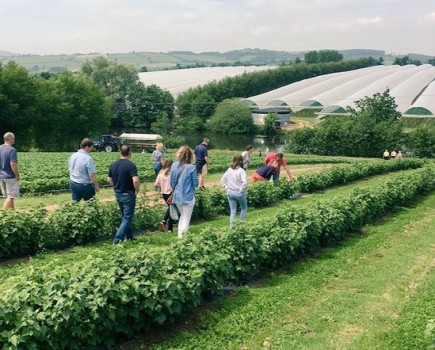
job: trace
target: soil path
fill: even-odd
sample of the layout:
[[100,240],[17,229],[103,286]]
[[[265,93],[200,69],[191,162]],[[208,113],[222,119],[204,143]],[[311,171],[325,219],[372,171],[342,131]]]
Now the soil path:
[[[296,169],[292,169],[292,173],[297,176],[299,174],[309,172],[315,172],[325,170],[325,165],[321,166],[315,166],[307,168]],[[139,194],[139,198],[145,197],[154,198],[158,194],[154,191],[149,191],[147,192]],[[97,200],[102,203],[107,202],[111,202],[115,201],[115,196],[100,198],[99,199],[97,195]],[[52,211],[58,208],[60,204],[51,204],[44,207],[47,211]],[[205,185],[207,187],[216,187],[220,186],[220,182],[206,182]],[[150,201],[150,206],[154,205],[155,201]],[[163,200],[161,200],[157,203],[164,204]]]

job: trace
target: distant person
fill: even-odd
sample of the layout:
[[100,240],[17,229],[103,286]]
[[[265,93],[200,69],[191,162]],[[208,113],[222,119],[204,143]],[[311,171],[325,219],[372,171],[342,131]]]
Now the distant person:
[[209,139],[205,137],[202,141],[202,143],[196,146],[194,150],[194,154],[197,174],[199,179],[199,186],[202,190],[204,187],[204,179],[207,174],[208,168],[210,167],[210,163],[209,159],[208,154]]
[[[158,174],[157,178],[155,182],[155,186],[156,190],[159,190],[165,202],[166,202],[169,196],[172,191],[170,184],[170,170],[173,163],[171,159],[165,159],[163,162],[163,167],[159,174]],[[163,232],[169,231],[173,232],[173,220],[170,215],[169,205],[168,203],[168,207],[166,211],[162,220],[159,225],[159,230]]]
[[238,154],[233,157],[233,161],[230,167],[226,171],[222,177],[220,181],[222,185],[225,189],[227,194],[228,201],[230,206],[230,228],[232,228],[236,216],[237,210],[237,204],[239,204],[241,210],[240,215],[240,219],[242,222],[245,218],[247,213],[247,201],[246,196],[247,180],[247,176],[246,172],[243,167],[244,165],[244,159],[241,154]]
[[383,159],[385,160],[389,160],[390,156],[390,154],[388,150],[385,150],[383,154]]
[[173,191],[172,203],[176,205],[180,214],[178,225],[178,238],[183,238],[185,233],[189,230],[190,222],[191,217],[195,203],[195,189],[198,185],[198,181],[197,170],[193,164],[192,166],[193,155],[192,150],[186,145],[179,148],[176,154],[177,161],[172,164],[170,172],[170,186],[172,187]]
[[277,160],[271,164],[265,165],[264,165],[259,168],[252,173],[251,178],[253,182],[260,181],[269,181],[270,179],[273,175],[278,165],[278,164]]
[[254,149],[252,145],[248,145],[246,148],[246,150],[241,153],[241,155],[243,159],[243,169],[246,171],[248,168],[251,161],[251,154],[253,153]]
[[3,209],[8,209],[15,210],[15,204],[14,199],[20,197],[20,177],[18,169],[18,162],[17,151],[13,146],[15,142],[15,135],[11,132],[6,132],[3,137],[5,142],[0,147],[0,182],[2,194],[5,199],[3,205]]
[[161,143],[157,143],[153,152],[151,156],[152,164],[153,162],[153,167],[156,177],[157,177],[159,173],[163,166],[164,154],[164,145]]
[[100,190],[96,173],[95,163],[89,154],[92,150],[93,144],[92,139],[86,138],[81,141],[80,149],[69,157],[68,163],[70,174],[70,188],[72,196],[72,200],[78,202],[82,199],[86,201],[94,197]]
[[266,146],[265,151],[266,156],[269,155],[270,151],[268,147],[267,148]]
[[266,156],[265,161],[266,165],[274,163],[276,161],[278,164],[273,174],[273,182],[275,183],[279,180],[281,169],[282,166],[285,169],[287,176],[289,180],[294,180],[294,178],[291,173],[289,167],[288,169],[287,163],[284,157],[283,153],[270,153]]
[[397,154],[395,150],[393,150],[390,155],[392,159],[393,157],[393,159],[396,158]]
[[127,145],[121,145],[120,158],[110,165],[108,173],[107,182],[114,187],[115,197],[121,212],[121,222],[112,244],[117,244],[125,238],[128,240],[134,240],[134,239],[131,227],[135,211],[136,199],[140,189],[140,182],[137,171],[136,165],[130,161],[131,155],[131,148]]
[[403,155],[401,151],[399,150],[397,154],[396,158],[399,159],[403,158]]

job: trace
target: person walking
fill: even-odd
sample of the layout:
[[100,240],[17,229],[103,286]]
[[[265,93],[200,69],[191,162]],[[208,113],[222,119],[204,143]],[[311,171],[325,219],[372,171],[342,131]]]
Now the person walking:
[[194,150],[195,161],[197,174],[199,178],[199,186],[201,189],[205,188],[204,185],[204,179],[207,174],[207,170],[209,169],[210,165],[208,154],[209,139],[207,138],[203,138],[202,143],[196,146]]
[[2,194],[5,199],[3,205],[3,209],[8,209],[15,210],[15,198],[20,198],[20,177],[18,169],[18,162],[17,151],[13,146],[15,142],[15,135],[11,132],[6,132],[4,135],[4,143],[0,147],[0,182]]
[[164,154],[164,145],[161,143],[157,143],[155,147],[156,148],[153,152],[151,156],[151,159],[153,164],[153,168],[155,172],[156,178],[163,166]]
[[100,190],[98,180],[96,174],[96,169],[94,161],[89,154],[92,150],[93,144],[92,139],[86,138],[81,141],[80,149],[69,157],[68,163],[70,174],[70,188],[73,201],[79,202],[82,199],[86,201],[94,197]]
[[195,203],[195,187],[197,187],[199,182],[197,174],[197,170],[193,164],[192,166],[193,155],[192,151],[186,144],[178,149],[176,155],[177,161],[172,164],[170,172],[170,185],[173,190],[172,204],[175,204],[180,214],[178,225],[178,238],[183,238],[185,233],[189,230],[190,222],[191,217]]
[[283,153],[269,153],[265,158],[265,163],[266,165],[270,165],[274,163],[276,161],[278,164],[273,174],[273,182],[275,183],[279,180],[281,169],[282,166],[285,169],[287,176],[289,180],[294,180],[294,178],[291,173],[289,167],[288,169],[287,163],[284,157]]
[[[172,191],[170,184],[170,170],[173,163],[171,159],[165,159],[163,162],[163,167],[159,174],[158,174],[157,178],[155,182],[155,189],[160,191],[163,198],[166,203]],[[163,232],[169,231],[172,232],[173,230],[173,220],[170,215],[169,203],[167,203],[168,207],[166,211],[162,220],[159,225],[159,230]]]
[[254,149],[252,145],[248,145],[246,148],[246,150],[241,153],[241,154],[243,158],[243,169],[246,171],[248,169],[251,159],[251,154],[253,153]]
[[112,244],[117,244],[125,238],[128,240],[134,240],[131,227],[135,209],[136,199],[140,189],[140,182],[137,171],[136,165],[130,161],[131,155],[131,148],[127,145],[123,145],[120,152],[121,154],[120,159],[111,164],[109,168],[107,180],[110,185],[114,187],[115,197],[121,212],[121,222]]
[[244,159],[241,154],[237,154],[233,157],[233,161],[231,165],[226,171],[222,177],[220,181],[222,186],[225,188],[230,208],[230,228],[232,228],[236,216],[237,210],[237,204],[239,204],[241,209],[240,216],[241,221],[245,220],[247,212],[247,200],[246,196],[247,180],[247,175],[245,169],[243,168],[244,164]]
[[388,150],[386,149],[383,153],[383,159],[385,160],[389,160],[390,158],[390,154]]

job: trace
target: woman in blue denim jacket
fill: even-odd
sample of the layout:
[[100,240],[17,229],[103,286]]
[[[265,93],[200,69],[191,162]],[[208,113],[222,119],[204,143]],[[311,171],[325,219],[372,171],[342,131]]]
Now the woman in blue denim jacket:
[[178,225],[178,238],[184,238],[184,233],[188,231],[190,224],[191,217],[195,203],[195,189],[198,185],[198,179],[195,166],[191,164],[193,157],[193,151],[186,145],[179,148],[176,154],[177,162],[172,163],[170,174],[170,184],[173,189],[173,194],[172,203],[176,205],[180,213]]
[[239,203],[241,210],[240,216],[240,220],[244,220],[246,216],[247,212],[247,200],[246,196],[247,180],[247,176],[246,172],[243,167],[243,156],[240,154],[236,154],[233,159],[232,165],[227,170],[221,179],[221,184],[226,190],[229,203],[230,207],[230,228],[233,227],[233,223],[235,219],[237,211],[237,203]]

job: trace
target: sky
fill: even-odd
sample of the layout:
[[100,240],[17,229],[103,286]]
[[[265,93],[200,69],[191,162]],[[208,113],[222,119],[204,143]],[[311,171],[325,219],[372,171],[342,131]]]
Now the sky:
[[398,55],[413,53],[435,56],[435,0],[430,0],[0,0],[0,50],[21,54],[34,54],[47,55],[51,54],[149,52],[187,51],[198,52],[215,51],[220,52],[248,48],[255,48],[294,52],[316,50],[375,49]]

